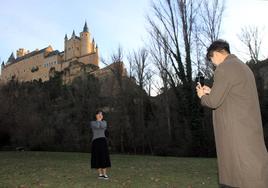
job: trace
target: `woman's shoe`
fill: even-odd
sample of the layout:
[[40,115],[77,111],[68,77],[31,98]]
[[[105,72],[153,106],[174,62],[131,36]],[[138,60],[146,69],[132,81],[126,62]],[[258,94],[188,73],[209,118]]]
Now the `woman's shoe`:
[[106,174],[104,176],[103,174],[103,179],[106,180],[110,179],[109,178]]

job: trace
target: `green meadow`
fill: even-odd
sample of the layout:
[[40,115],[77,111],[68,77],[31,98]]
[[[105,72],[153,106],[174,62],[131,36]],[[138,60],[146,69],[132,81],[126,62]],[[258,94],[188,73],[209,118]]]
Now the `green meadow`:
[[97,179],[97,174],[95,170],[90,169],[90,153],[75,153],[53,152],[0,152],[0,187],[5,188],[91,188],[140,188],[214,188],[218,187],[217,180],[217,166],[215,158],[189,158],[167,157],[132,155],[111,155],[112,168],[108,170],[109,180],[101,180]]

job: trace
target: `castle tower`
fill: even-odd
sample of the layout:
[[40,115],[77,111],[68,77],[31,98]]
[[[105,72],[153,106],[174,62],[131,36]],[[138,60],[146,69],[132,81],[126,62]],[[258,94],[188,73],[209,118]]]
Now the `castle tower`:
[[27,50],[23,48],[19,48],[19,50],[17,50],[16,54],[17,58],[20,57],[21,57],[29,53],[29,51],[27,51]]
[[5,66],[4,61],[3,61],[1,65],[1,70],[3,70]]
[[87,23],[86,21],[83,29],[83,32],[80,33],[81,43],[81,56],[88,54],[92,52],[93,52],[91,46],[92,44],[90,42],[90,34],[88,30]]
[[65,35],[64,42],[64,49],[65,51],[64,50],[65,55],[64,57],[65,61],[66,61],[80,57],[80,38],[75,35],[75,32],[74,29],[71,37],[68,41],[67,35]]
[[70,46],[71,50],[69,50],[72,58],[76,57],[75,56],[75,41],[76,37],[74,29],[70,40]]
[[93,53],[94,51],[95,53],[95,49],[96,45],[95,47],[95,41],[93,37],[91,48]]
[[68,39],[67,34],[65,34],[64,43],[64,53],[65,51],[64,56],[64,61],[68,60],[67,59],[67,43]]

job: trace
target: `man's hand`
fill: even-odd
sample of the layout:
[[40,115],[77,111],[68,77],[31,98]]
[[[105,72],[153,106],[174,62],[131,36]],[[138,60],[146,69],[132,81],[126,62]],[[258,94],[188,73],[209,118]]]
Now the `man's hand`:
[[205,85],[204,84],[203,89],[205,94],[210,94],[211,90],[211,88]]
[[[199,98],[203,97],[201,96],[208,94],[206,92],[209,92],[211,91],[208,91],[207,87],[208,88],[210,87],[204,86],[202,87],[200,83],[198,82],[196,87],[196,91]],[[206,87],[206,91],[205,93],[204,87],[205,89]]]

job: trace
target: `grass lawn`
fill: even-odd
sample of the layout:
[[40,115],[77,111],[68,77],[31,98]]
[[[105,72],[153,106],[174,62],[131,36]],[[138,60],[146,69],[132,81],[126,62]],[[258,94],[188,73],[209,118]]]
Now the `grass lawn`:
[[43,187],[56,188],[101,188],[105,187],[110,188],[119,188],[123,187],[128,188],[217,188],[217,170],[216,159],[198,158],[185,158],[165,157],[126,155],[111,155],[112,168],[108,170],[109,180],[98,180],[96,171],[90,169],[90,153],[72,153],[50,152],[0,152],[0,188],[39,188]]

